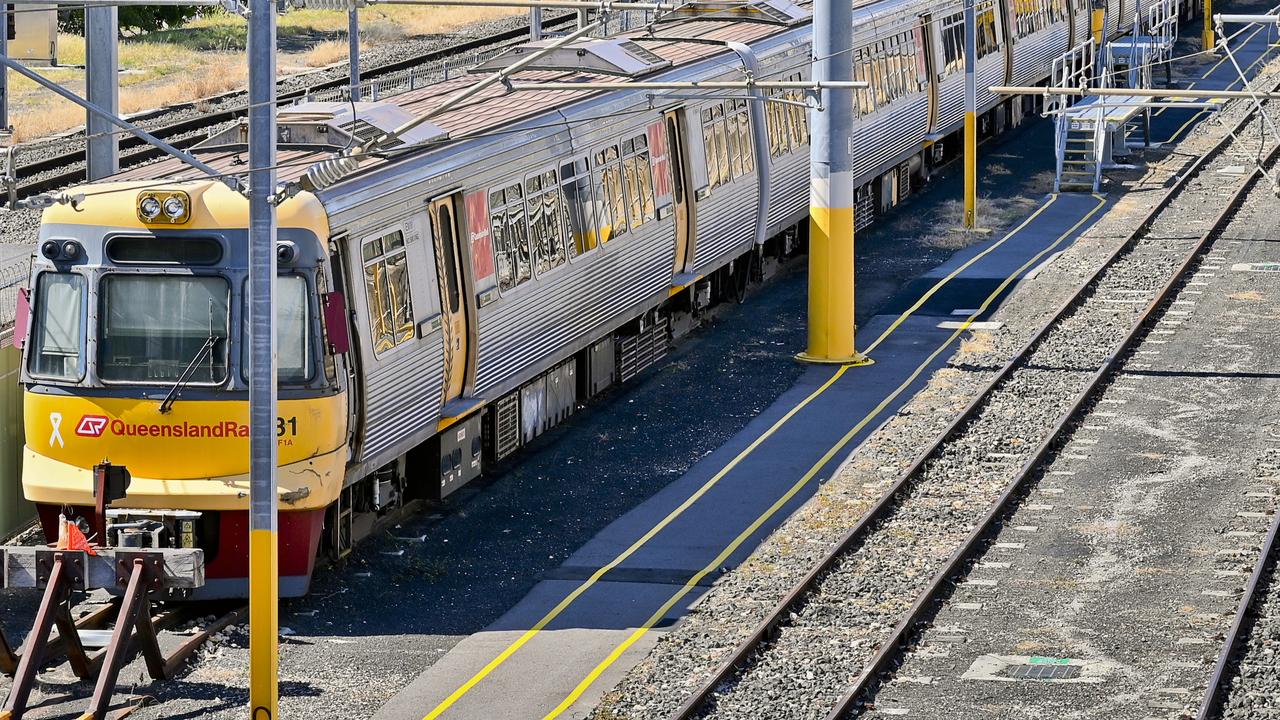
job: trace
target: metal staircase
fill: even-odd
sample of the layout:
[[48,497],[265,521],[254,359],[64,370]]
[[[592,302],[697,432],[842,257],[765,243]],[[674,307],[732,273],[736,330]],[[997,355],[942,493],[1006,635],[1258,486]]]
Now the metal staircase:
[[1060,116],[1057,124],[1057,162],[1054,192],[1077,190],[1098,192],[1101,185],[1105,138],[1104,123],[1080,118],[1069,119]]

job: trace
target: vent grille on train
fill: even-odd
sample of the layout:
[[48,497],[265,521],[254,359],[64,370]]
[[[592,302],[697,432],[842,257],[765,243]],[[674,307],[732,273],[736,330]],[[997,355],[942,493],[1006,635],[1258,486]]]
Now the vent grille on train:
[[[352,123],[347,123],[341,127],[352,135],[362,144],[367,143],[376,137],[384,133],[384,130],[363,119],[358,118]],[[389,149],[401,146],[405,143],[399,139],[394,139],[383,143],[381,149]]]
[[667,317],[663,317],[636,334],[619,338],[617,348],[618,377],[620,381],[625,382],[639,374],[666,355],[670,347],[670,338],[669,323]]

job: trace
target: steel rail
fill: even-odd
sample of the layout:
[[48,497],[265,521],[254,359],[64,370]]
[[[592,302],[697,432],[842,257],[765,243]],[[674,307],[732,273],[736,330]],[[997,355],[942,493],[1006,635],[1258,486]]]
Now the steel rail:
[[[1257,110],[1251,110],[1211,148],[1192,163],[1177,179],[1138,224],[1127,240],[1107,257],[1104,261],[1010,359],[935,440],[916,457],[911,464],[863,516],[801,580],[797,582],[706,681],[670,716],[668,720],[687,720],[696,717],[718,687],[732,677],[771,638],[793,611],[798,610],[821,578],[841,559],[864,541],[869,531],[895,509],[903,493],[910,489],[925,464],[959,433],[998,388],[1060,322],[1092,296],[1090,292],[1104,274],[1146,234],[1157,216],[1165,210],[1192,178],[1197,177],[1207,164],[1221,154],[1238,133],[1256,118]],[[912,625],[927,602],[918,601],[904,621],[894,631],[892,640],[886,640],[870,667],[883,666],[891,656],[890,651]],[[839,717],[861,694],[869,680],[879,672],[879,667],[866,671],[839,702],[829,718]],[[933,583],[941,585],[960,562],[955,556]],[[1063,425],[1059,424],[1051,433],[1038,457],[1048,450]],[[1119,352],[1108,357],[1100,373],[1109,371]],[[984,526],[1004,509],[997,505],[984,521]],[[1249,186],[1257,176],[1253,172],[1240,185]],[[1004,503],[1014,494],[1007,490],[997,502]],[[1234,209],[1229,205],[1219,217]],[[1134,330],[1140,329],[1145,313]],[[1187,256],[1193,258],[1199,253],[1194,251]],[[1280,148],[1272,149],[1272,158]],[[1280,90],[1279,82],[1272,90]]]
[[[468,40],[374,68],[366,72],[365,81],[484,48],[520,40],[528,36],[529,26],[521,25],[515,28],[479,38]],[[22,165],[18,169],[19,174],[33,175],[79,164],[79,168],[25,183],[20,182],[18,194],[20,198],[60,189],[84,180],[87,174],[83,166],[85,153],[82,149]],[[229,109],[219,110],[160,126],[149,131],[180,150],[185,150],[205,138],[197,134],[185,137],[208,127],[246,116],[247,106],[240,105]],[[131,135],[120,139],[122,168],[143,163],[166,155]],[[221,103],[245,97],[245,92],[241,90],[132,115],[127,118],[132,123],[163,116],[170,112],[195,108],[198,103]],[[350,79],[345,77],[322,82],[307,88],[279,93],[278,103],[285,105],[308,94],[347,86]],[[574,21],[573,13],[546,19],[542,23],[543,30],[556,28]],[[69,140],[76,140],[78,135],[64,136]]]
[[1218,709],[1224,698],[1223,687],[1230,661],[1241,641],[1245,639],[1244,630],[1247,616],[1257,600],[1259,586],[1274,551],[1277,535],[1280,530],[1280,510],[1273,517],[1261,550],[1236,611],[1232,624],[1223,643],[1206,691],[1196,715],[1197,720],[1208,720]]

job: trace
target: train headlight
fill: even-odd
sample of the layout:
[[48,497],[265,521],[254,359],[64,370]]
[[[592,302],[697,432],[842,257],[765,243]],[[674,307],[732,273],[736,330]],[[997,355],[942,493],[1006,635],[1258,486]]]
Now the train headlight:
[[163,201],[163,210],[165,215],[172,220],[176,221],[187,214],[187,209],[185,203],[181,197],[176,196],[172,196]]
[[187,223],[191,216],[191,202],[188,194],[182,191],[146,191],[139,194],[137,208],[138,217],[145,224],[167,224],[174,225]]
[[139,204],[139,213],[145,221],[155,220],[160,214],[162,210],[161,204],[157,197],[149,196],[143,198]]

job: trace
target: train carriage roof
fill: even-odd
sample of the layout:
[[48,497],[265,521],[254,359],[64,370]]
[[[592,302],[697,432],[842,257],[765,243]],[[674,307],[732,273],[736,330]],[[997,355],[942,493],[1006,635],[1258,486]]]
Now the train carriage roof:
[[[615,34],[606,42],[617,46],[618,40],[630,41],[650,55],[648,66],[654,69],[620,77],[618,72],[590,72],[575,68],[519,70],[509,76],[510,81],[525,84],[548,82],[622,81],[645,78],[729,52],[725,46],[705,41],[735,41],[749,44],[787,31],[790,26],[806,23],[811,0],[792,5],[788,0],[769,0],[765,15],[782,13],[786,19],[770,18],[773,22],[747,20],[717,19],[715,7],[709,7],[698,16],[657,24],[651,28]],[[431,118],[430,122],[447,132],[449,138],[431,146],[436,147],[513,125],[524,120],[578,103],[598,93],[575,90],[532,90],[510,91],[500,83],[495,83],[458,107]],[[448,97],[488,77],[486,73],[468,73],[385,98],[379,103],[395,105],[407,114],[418,118],[440,106]],[[278,178],[283,182],[299,179],[312,164],[333,156],[338,148],[281,144],[278,153]],[[109,180],[202,179],[204,175],[174,157],[123,171]],[[203,161],[222,173],[247,172],[247,154],[243,148],[223,146],[191,150]],[[361,174],[403,154],[391,147],[386,152],[360,162]],[[877,0],[856,2],[858,7],[905,4]],[[726,70],[737,66],[736,57]],[[490,60],[490,69],[498,64]],[[295,110],[307,110],[306,104]]]

